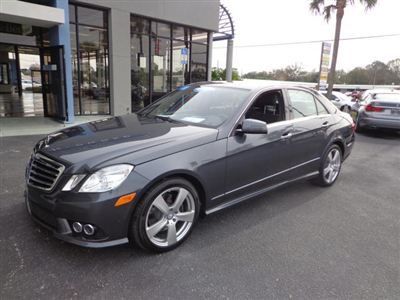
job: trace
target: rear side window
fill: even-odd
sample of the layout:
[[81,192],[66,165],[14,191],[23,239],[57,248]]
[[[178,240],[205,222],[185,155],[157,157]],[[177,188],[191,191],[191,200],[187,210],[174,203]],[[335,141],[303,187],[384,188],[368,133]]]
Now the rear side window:
[[292,105],[292,112],[295,119],[300,118],[316,115],[318,114],[317,111],[315,100],[314,96],[310,93],[300,90],[288,90],[288,92]]

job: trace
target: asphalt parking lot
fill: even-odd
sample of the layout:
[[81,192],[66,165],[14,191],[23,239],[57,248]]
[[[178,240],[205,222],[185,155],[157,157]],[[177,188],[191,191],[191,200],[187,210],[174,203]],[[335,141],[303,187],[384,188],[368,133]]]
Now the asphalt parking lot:
[[159,255],[148,254],[125,245],[106,249],[87,249],[61,242],[33,223],[28,216],[23,201],[25,163],[38,136],[0,138],[0,299],[23,298],[82,298],[181,299],[213,298],[232,299],[400,299],[400,134],[393,133],[371,132],[358,136],[352,155],[344,164],[340,178],[332,188],[318,188],[306,182],[293,184],[202,219],[187,242],[175,251]]

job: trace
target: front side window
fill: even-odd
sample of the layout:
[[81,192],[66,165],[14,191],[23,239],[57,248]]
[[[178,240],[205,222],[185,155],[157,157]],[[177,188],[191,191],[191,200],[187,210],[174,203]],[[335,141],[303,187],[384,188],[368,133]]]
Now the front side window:
[[223,124],[225,121],[230,120],[243,104],[246,99],[250,94],[250,90],[244,89],[221,87],[209,85],[205,86],[184,86],[163,97],[163,98],[138,113],[141,117],[166,119],[201,126],[216,128]]
[[327,114],[328,112],[326,108],[321,104],[321,102],[316,99],[315,100],[315,101],[317,108],[318,115]]
[[276,90],[274,91],[269,91],[260,95],[249,109],[245,115],[246,119],[256,119],[265,122],[269,124],[285,120],[285,113],[283,96],[281,90]]
[[288,90],[288,92],[292,105],[292,111],[294,119],[306,117],[315,115],[319,114],[317,112],[314,96],[308,92],[307,92],[300,90]]

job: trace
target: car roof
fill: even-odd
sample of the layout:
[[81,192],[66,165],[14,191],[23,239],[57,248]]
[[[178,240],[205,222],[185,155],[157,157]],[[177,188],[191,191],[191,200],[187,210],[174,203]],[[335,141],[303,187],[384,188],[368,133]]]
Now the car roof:
[[243,80],[245,81],[240,81],[230,82],[222,81],[200,82],[195,84],[207,86],[217,85],[223,87],[235,88],[240,89],[247,89],[252,91],[256,91],[269,88],[273,89],[290,88],[298,88],[308,90],[312,92],[316,92],[309,87],[291,83],[278,82],[274,81],[260,80]]

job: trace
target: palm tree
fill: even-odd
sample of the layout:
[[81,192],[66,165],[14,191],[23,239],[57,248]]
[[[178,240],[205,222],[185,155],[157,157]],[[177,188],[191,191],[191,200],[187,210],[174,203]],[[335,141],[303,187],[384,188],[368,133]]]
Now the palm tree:
[[[336,11],[336,25],[333,50],[331,67],[329,76],[328,81],[328,97],[330,97],[333,89],[334,80],[335,76],[337,59],[340,39],[341,27],[342,21],[347,4],[354,4],[355,0],[336,0],[336,3],[334,4],[325,5],[325,0],[311,0],[310,4],[310,8],[312,12],[319,14],[323,14],[326,21],[329,21],[333,12]],[[372,8],[376,5],[378,0],[358,0],[368,9]]]

